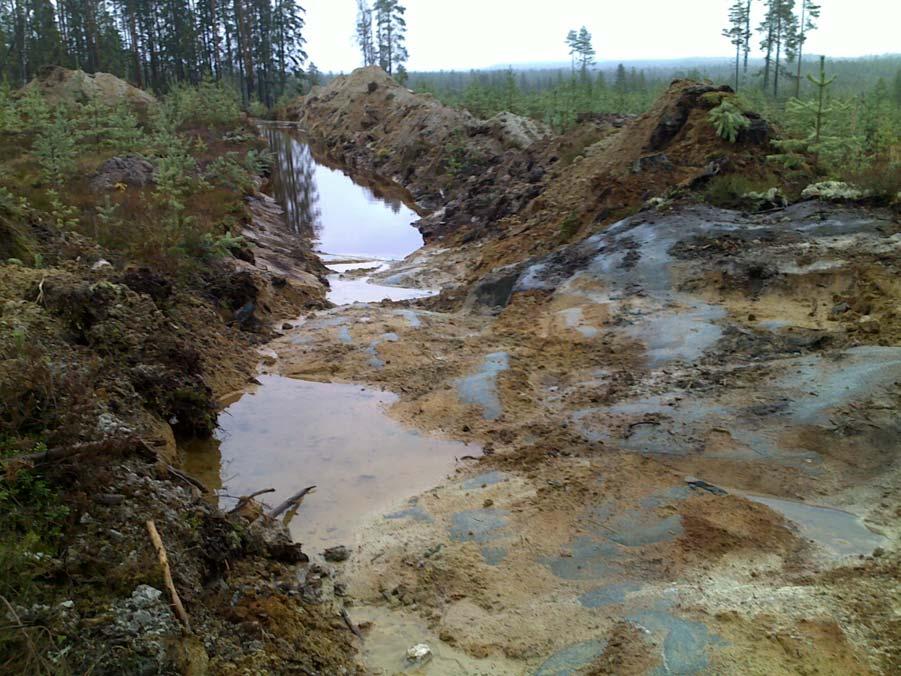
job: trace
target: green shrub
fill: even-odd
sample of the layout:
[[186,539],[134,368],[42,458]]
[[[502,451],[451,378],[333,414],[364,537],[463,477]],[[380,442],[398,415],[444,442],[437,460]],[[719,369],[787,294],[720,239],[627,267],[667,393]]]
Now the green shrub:
[[270,113],[269,109],[266,105],[255,99],[250,102],[248,106],[247,111],[252,117],[266,119]]
[[220,185],[245,192],[251,191],[253,187],[252,176],[245,167],[238,159],[238,153],[230,152],[217,158],[209,164],[204,173],[205,179],[216,185]]
[[220,82],[205,81],[196,86],[177,85],[169,93],[160,107],[164,116],[168,118],[177,128],[192,125],[217,126],[234,125],[241,119],[241,111],[237,92]]
[[0,133],[4,132],[17,131],[20,125],[16,107],[10,95],[10,88],[7,82],[3,81],[0,85]]
[[560,240],[562,242],[569,242],[577,233],[581,228],[581,220],[575,212],[571,212],[561,223],[559,228]]
[[33,145],[33,150],[41,169],[43,179],[52,185],[61,185],[75,167],[76,143],[68,120],[62,110],[58,112],[53,121],[40,126]]
[[738,174],[726,174],[712,178],[708,184],[704,194],[705,201],[716,206],[727,208],[751,208],[756,196],[766,195],[772,187],[772,182],[764,179],[756,179]]
[[744,114],[741,109],[732,101],[724,99],[720,104],[709,112],[708,118],[715,128],[718,135],[725,140],[731,143],[735,143],[741,131],[750,126],[750,121]]
[[16,103],[15,110],[18,124],[20,129],[25,126],[33,128],[38,128],[48,123],[51,116],[51,112],[49,106],[37,89],[32,88],[28,88]]

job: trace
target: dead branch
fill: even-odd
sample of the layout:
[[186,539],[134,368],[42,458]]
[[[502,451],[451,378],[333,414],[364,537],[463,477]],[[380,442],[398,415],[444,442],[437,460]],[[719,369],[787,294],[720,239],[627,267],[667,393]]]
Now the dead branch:
[[233,514],[238,512],[251,501],[258,496],[270,493],[273,493],[277,490],[273,488],[267,488],[269,489],[264,489],[247,496],[241,496],[234,508],[229,511],[229,514]]
[[170,568],[166,551],[163,543],[153,520],[147,520],[146,526],[163,571],[165,584],[169,592],[176,617],[181,623],[187,633],[191,633],[190,621],[186,611],[182,603],[174,584]]
[[115,454],[128,452],[143,447],[142,440],[132,437],[116,439],[106,439],[101,441],[81,443],[70,446],[51,449],[41,452],[20,455],[0,459],[3,464],[16,463],[20,462],[36,464],[49,463],[84,454],[101,453]]
[[353,634],[361,640],[365,639],[364,638],[361,631],[354,625],[349,616],[346,609],[342,608],[340,612],[342,618],[347,626]]
[[169,474],[175,478],[197,489],[204,494],[209,494],[211,491],[201,481],[190,475],[179,470],[171,465],[167,465],[166,469]]
[[276,518],[293,506],[298,505],[298,507],[300,503],[307,494],[313,492],[316,488],[316,486],[312,486],[305,488],[289,498],[274,509],[270,511],[268,516],[273,519]]
[[39,305],[44,305],[44,283],[46,280],[46,275],[43,275],[41,280],[38,285],[38,293],[35,302]]

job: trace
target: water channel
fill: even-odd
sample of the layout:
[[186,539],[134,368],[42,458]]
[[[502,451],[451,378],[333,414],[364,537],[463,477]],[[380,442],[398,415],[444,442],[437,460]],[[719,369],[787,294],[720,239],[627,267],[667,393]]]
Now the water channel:
[[[269,375],[259,377],[260,383],[224,410],[214,440],[189,443],[184,452],[185,468],[216,488],[225,507],[239,497],[268,487],[277,489],[266,501],[274,505],[301,488],[315,484],[317,488],[290,522],[292,534],[312,556],[335,544],[351,545],[364,520],[402,503],[406,499],[438,483],[453,469],[455,457],[473,453],[472,447],[418,433],[391,419],[384,410],[397,399],[393,394],[351,384],[310,382]],[[382,268],[420,248],[424,241],[412,223],[420,217],[398,197],[391,197],[356,183],[344,173],[317,161],[310,147],[289,128],[266,124],[263,128],[276,159],[273,178],[274,192],[294,233],[313,241],[316,250],[331,269],[329,299],[338,305],[429,296],[433,291],[370,284],[366,273],[345,276],[347,272]]]

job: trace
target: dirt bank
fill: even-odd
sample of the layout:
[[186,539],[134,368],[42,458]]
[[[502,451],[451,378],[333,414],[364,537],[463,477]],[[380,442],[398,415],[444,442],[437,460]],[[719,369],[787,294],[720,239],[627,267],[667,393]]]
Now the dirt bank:
[[408,189],[423,212],[439,210],[442,215],[425,219],[418,225],[428,241],[441,240],[460,229],[485,228],[509,214],[517,212],[539,192],[544,173],[542,158],[551,138],[550,130],[531,120],[508,114],[482,121],[465,112],[446,107],[429,96],[415,95],[384,73],[379,67],[356,69],[350,76],[342,77],[287,106],[281,113],[287,119],[298,121],[305,132],[333,160],[355,172],[377,174],[391,179]]
[[771,130],[767,122],[749,111],[749,125],[733,144],[721,139],[708,119],[709,112],[732,90],[678,79],[647,113],[637,118],[610,116],[588,120],[559,138],[533,122],[507,114],[490,120],[478,120],[468,113],[444,106],[427,95],[415,95],[374,67],[354,71],[286,107],[281,114],[298,123],[323,152],[351,170],[382,174],[408,188],[421,208],[431,213],[417,223],[433,253],[427,267],[462,267],[467,279],[477,279],[499,266],[552,250],[563,243],[574,241],[638,210],[646,201],[700,188],[713,177],[734,173],[757,178],[772,175],[765,163]]
[[[336,673],[354,669],[350,630],[324,597],[332,572],[306,563],[306,556],[281,525],[251,510],[232,515],[219,511],[209,490],[177,469],[176,437],[209,436],[216,424],[220,399],[247,386],[256,373],[260,346],[279,333],[273,328],[308,311],[327,307],[324,268],[305,241],[288,231],[280,208],[263,192],[207,184],[205,193],[185,199],[184,229],[210,214],[240,228],[219,239],[198,237],[196,258],[163,250],[158,266],[135,263],[132,253],[141,252],[140,211],[156,206],[155,165],[136,157],[88,157],[93,166],[63,186],[59,194],[73,206],[65,223],[53,221],[33,183],[13,181],[34,171],[26,132],[2,133],[3,147],[17,147],[3,181],[24,193],[22,199],[0,203],[0,439],[4,477],[0,498],[5,516],[0,548],[5,576],[0,586],[5,621],[0,636],[0,664],[15,673]],[[253,127],[223,131],[212,127],[195,130],[200,167],[250,151],[258,145]],[[73,213],[89,224],[103,192],[117,204],[118,247],[101,247],[96,238],[75,231]],[[153,520],[167,550],[175,585],[191,620],[189,633],[177,621],[145,522]],[[149,241],[172,224],[159,223],[142,238]],[[66,101],[76,96],[65,86],[56,93]],[[111,89],[117,97],[125,82]]]

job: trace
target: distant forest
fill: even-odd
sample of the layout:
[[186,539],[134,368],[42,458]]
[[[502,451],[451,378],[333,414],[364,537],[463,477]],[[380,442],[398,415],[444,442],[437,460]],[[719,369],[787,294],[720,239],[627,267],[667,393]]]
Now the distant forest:
[[[552,108],[555,98],[561,108],[569,104],[576,89],[577,104],[589,107],[579,112],[620,113],[641,113],[676,77],[731,85],[734,74],[732,62],[724,60],[697,60],[675,61],[652,65],[641,62],[639,67],[627,61],[616,66],[606,65],[589,69],[586,76],[568,66],[556,67],[427,72],[411,71],[407,84],[416,91],[431,93],[447,104],[465,107],[478,116],[491,115],[503,109],[534,116]],[[837,77],[829,92],[834,97],[851,97],[869,93],[879,86],[888,88],[897,105],[901,105],[901,54],[850,59],[826,59],[827,70]],[[756,84],[759,78],[749,74],[742,95],[759,104],[764,94]],[[812,55],[804,58],[802,75],[816,75],[820,58]],[[804,78],[800,90],[802,98],[812,93],[816,87]],[[750,62],[750,72],[758,73],[763,66],[763,59]]]

